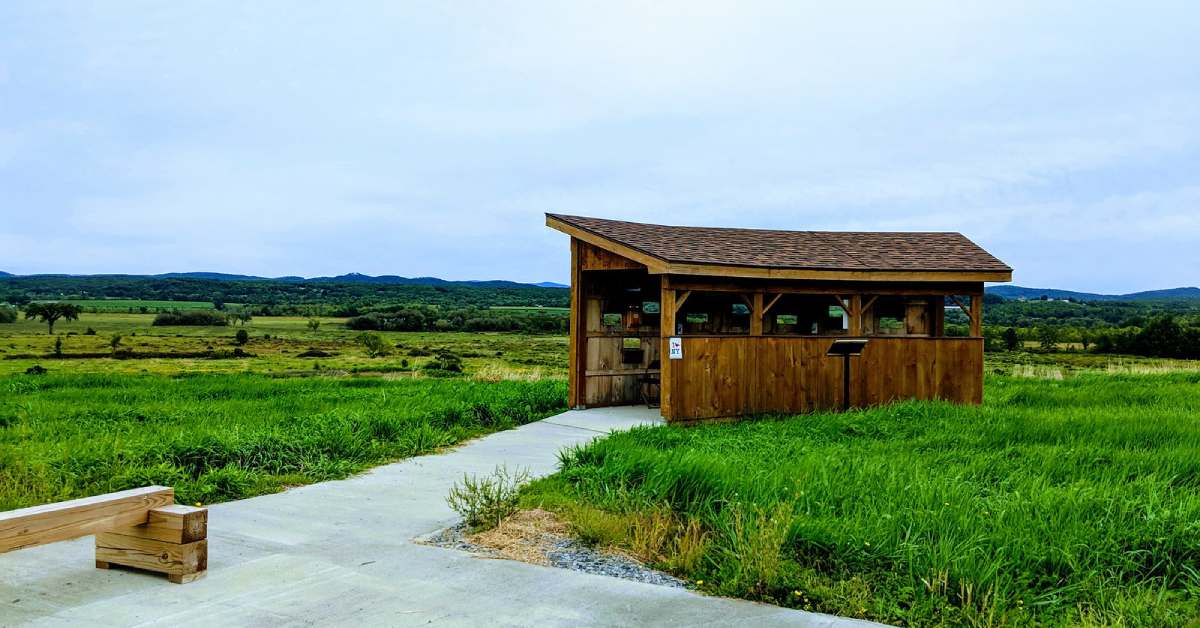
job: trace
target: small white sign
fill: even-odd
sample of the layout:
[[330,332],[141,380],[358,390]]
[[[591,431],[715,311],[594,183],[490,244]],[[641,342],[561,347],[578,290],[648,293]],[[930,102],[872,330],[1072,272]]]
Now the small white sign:
[[682,338],[678,337],[670,337],[668,342],[669,358],[674,360],[683,358]]

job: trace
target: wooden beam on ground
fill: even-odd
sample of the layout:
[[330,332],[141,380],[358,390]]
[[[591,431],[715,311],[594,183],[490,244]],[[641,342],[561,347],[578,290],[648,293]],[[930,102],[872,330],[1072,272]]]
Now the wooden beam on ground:
[[150,510],[174,504],[173,488],[152,486],[5,512],[0,512],[0,553],[94,534],[113,529],[145,524]]
[[126,535],[113,532],[102,532],[95,535],[95,553],[96,567],[104,569],[117,565],[166,574],[171,582],[180,583],[189,582],[203,575],[207,568],[207,539],[188,543],[175,543]]
[[125,528],[115,528],[112,532],[145,539],[157,540],[177,544],[184,544],[207,539],[208,509],[183,505],[169,505],[149,510],[146,524]]

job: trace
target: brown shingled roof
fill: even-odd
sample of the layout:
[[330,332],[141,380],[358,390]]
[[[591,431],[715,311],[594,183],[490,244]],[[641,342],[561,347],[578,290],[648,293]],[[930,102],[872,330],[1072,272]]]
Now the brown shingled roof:
[[849,232],[793,231],[655,225],[587,217],[547,214],[548,217],[670,263],[723,265],[796,269],[865,271],[1010,271],[1012,269],[958,232]]

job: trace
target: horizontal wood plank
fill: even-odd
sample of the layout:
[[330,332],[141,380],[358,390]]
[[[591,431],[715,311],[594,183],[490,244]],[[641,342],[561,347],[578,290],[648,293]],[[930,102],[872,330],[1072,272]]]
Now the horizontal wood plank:
[[104,563],[147,570],[172,575],[190,574],[206,570],[207,566],[207,539],[189,543],[179,544],[109,532],[102,532],[95,535],[95,559],[99,568]]
[[86,536],[115,528],[146,524],[149,510],[170,505],[174,502],[173,489],[169,487],[151,486],[91,497],[37,506],[0,513],[0,553],[8,551]]

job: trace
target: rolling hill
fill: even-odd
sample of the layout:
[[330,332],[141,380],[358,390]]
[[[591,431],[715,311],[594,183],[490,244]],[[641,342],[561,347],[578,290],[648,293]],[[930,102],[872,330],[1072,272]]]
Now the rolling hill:
[[1200,299],[1200,288],[1194,287],[1184,287],[1146,291],[1124,294],[1105,294],[1081,292],[1048,288],[1034,288],[1011,285],[1002,285],[985,288],[987,293],[1009,299],[1037,299],[1043,296],[1055,299],[1073,299],[1081,301],[1117,301],[1124,302],[1139,301],[1184,300]]

